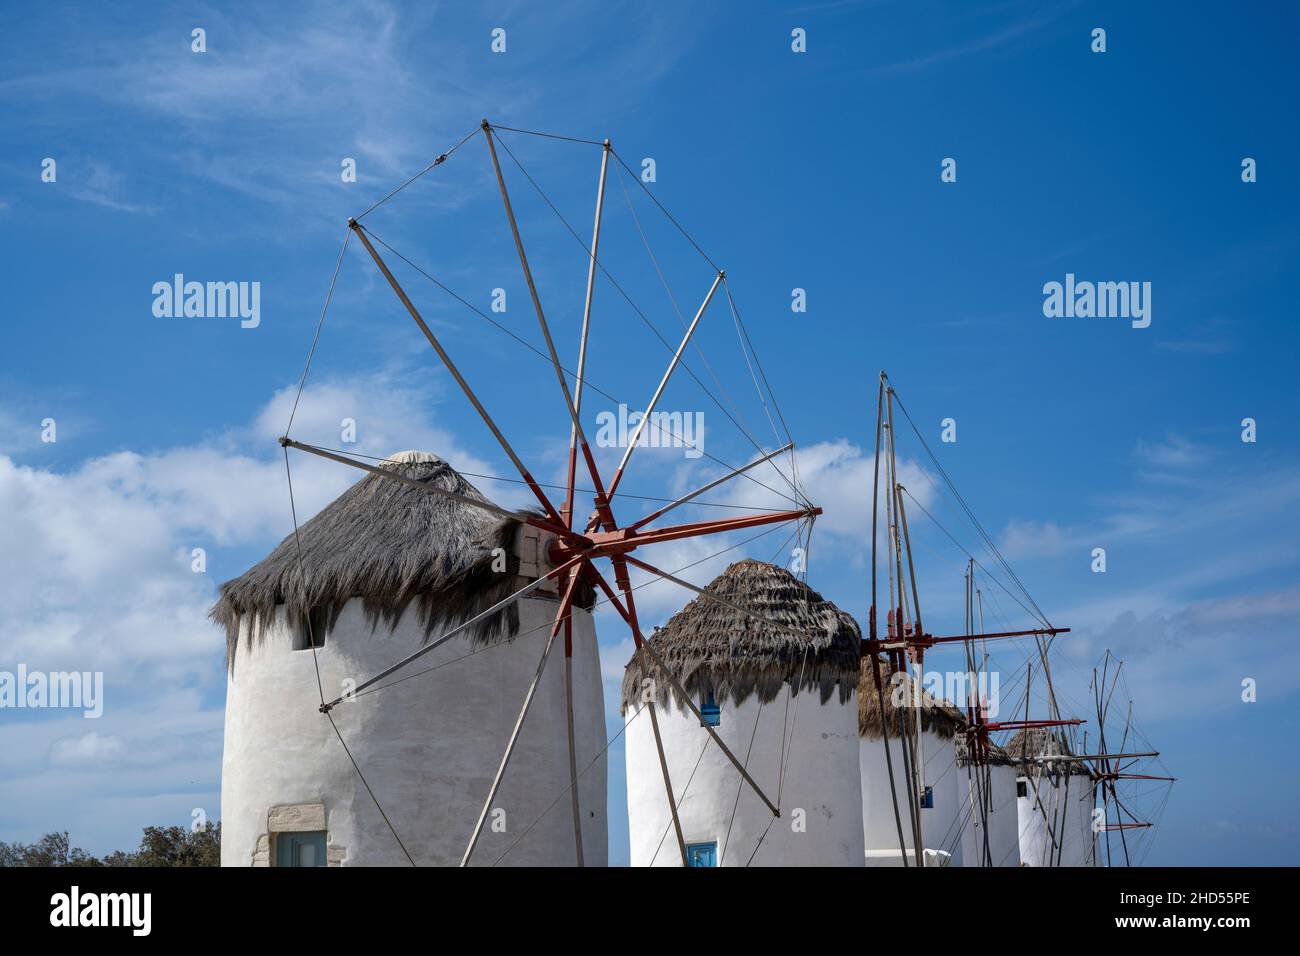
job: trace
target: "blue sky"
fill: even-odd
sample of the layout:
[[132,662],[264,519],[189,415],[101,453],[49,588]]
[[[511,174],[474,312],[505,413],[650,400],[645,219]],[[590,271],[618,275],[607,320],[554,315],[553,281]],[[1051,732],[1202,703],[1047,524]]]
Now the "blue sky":
[[[655,159],[654,194],[723,268],[801,456],[804,484],[826,514],[816,527],[809,582],[862,619],[876,372],[884,368],[948,473],[1052,621],[1075,629],[1056,649],[1063,698],[1083,704],[1088,671],[1108,648],[1124,659],[1138,724],[1179,778],[1145,861],[1171,864],[1290,863],[1300,843],[1287,796],[1296,786],[1293,710],[1299,689],[1297,334],[1291,315],[1297,246],[1293,110],[1295,13],[1270,5],[831,2],[818,4],[517,4],[97,5],[13,10],[0,43],[0,204],[9,304],[0,369],[0,498],[8,519],[0,554],[0,668],[104,670],[105,716],[92,723],[61,711],[0,714],[0,840],[29,840],[57,828],[97,852],[135,844],[140,827],[218,814],[224,642],[203,617],[217,586],[266,553],[291,527],[278,446],[348,219],[472,130],[480,121],[611,141],[631,166]],[[362,455],[427,447],[469,473],[507,475],[510,467],[355,243],[347,251],[294,436],[336,447],[340,418],[355,417]],[[494,288],[507,290],[503,325],[540,345],[480,136],[365,220],[373,231],[486,311]],[[529,354],[402,266],[396,270],[534,472],[557,480],[569,431],[552,374]],[[630,181],[611,176],[604,244],[609,269],[669,340],[682,329],[636,230],[638,223],[687,319],[707,289],[712,272]],[[576,349],[586,255],[503,155],[542,297],[566,361]],[[619,294],[600,284],[593,316],[591,380],[635,407],[645,403],[668,355]],[[599,153],[595,147],[505,134],[504,141],[582,236],[589,231]],[[1070,274],[1089,280],[1151,282],[1152,323],[1043,316],[1043,285]],[[153,316],[151,286],[178,273],[197,280],[260,282],[261,322]],[[927,520],[913,520],[929,629],[959,629],[963,555]],[[725,308],[715,303],[698,335],[704,356],[760,441],[773,442]],[[719,472],[672,449],[639,451],[625,490],[650,496],[682,491]],[[688,376],[675,376],[662,407],[705,414],[707,451],[738,465],[753,449]],[[906,481],[968,549],[977,543],[916,443],[899,432]],[[301,518],[355,480],[338,465],[295,463]],[[630,649],[615,620],[597,618],[611,690]],[[645,616],[662,622],[687,600],[668,584],[645,588]],[[675,568],[739,538],[660,553]],[[611,764],[611,819],[622,816],[621,750]],[[477,481],[507,504],[523,504],[514,486]],[[746,552],[770,559],[785,535],[771,535]],[[741,551],[692,569],[702,584]],[[611,860],[626,860],[626,833],[613,824]],[[1006,644],[997,658],[1013,671],[1025,649]],[[190,573],[192,548],[208,551],[207,574]],[[1242,183],[1242,158],[1258,161],[1258,182]],[[1241,702],[1242,679],[1258,681],[1258,702]],[[190,52],[193,28],[206,29],[207,53]],[[807,290],[807,312],[791,312],[791,289]],[[1106,574],[1089,570],[1095,547],[1107,549]],[[1093,28],[1107,30],[1107,52],[1090,52]],[[792,29],[807,30],[807,53],[791,52]],[[957,420],[957,442],[938,441],[946,417]],[[944,158],[957,160],[957,182],[940,182]],[[1258,441],[1241,442],[1244,417],[1258,422]],[[356,159],[357,182],[340,181],[343,159]],[[41,441],[43,419],[57,421],[57,442]],[[506,29],[506,53],[489,49],[496,27]],[[57,181],[41,181],[44,158],[57,161]],[[1008,625],[1028,619],[1004,599]]]

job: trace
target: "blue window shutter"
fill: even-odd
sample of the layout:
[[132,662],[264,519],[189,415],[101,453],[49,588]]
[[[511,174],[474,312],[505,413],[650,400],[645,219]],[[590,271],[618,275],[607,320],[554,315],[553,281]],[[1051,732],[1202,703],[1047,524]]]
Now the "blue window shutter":
[[705,723],[711,726],[719,726],[720,722],[720,707],[716,701],[714,693],[711,687],[705,691],[700,709],[701,715]]
[[687,863],[691,867],[717,867],[717,842],[687,844]]
[[309,832],[281,833],[276,837],[277,849],[276,866],[281,867],[323,867],[327,865],[326,836],[325,831],[313,831]]
[[933,788],[929,786],[924,788],[921,801],[921,807],[924,809],[933,809],[934,804],[933,799]]

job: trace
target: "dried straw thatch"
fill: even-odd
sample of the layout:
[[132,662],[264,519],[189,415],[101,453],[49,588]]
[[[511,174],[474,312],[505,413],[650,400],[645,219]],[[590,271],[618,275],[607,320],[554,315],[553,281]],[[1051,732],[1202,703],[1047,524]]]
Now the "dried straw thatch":
[[[1031,776],[1040,773],[1045,769],[1045,764],[1033,758],[1070,753],[1068,748],[1063,748],[1051,729],[1047,728],[1029,728],[1020,731],[1013,736],[1006,746],[1005,750],[1011,762],[1021,766],[1026,776]],[[1088,775],[1089,771],[1083,761],[1059,761],[1051,763],[1052,768],[1056,773],[1067,772],[1078,775]]]
[[[719,705],[728,700],[738,705],[755,694],[761,702],[771,702],[789,684],[796,692],[816,687],[824,704],[838,688],[840,703],[847,702],[855,687],[861,635],[854,619],[780,567],[753,559],[733,563],[704,590],[780,625],[780,629],[705,596],[698,596],[648,639],[677,680],[695,700],[710,689]],[[654,678],[660,702],[667,702],[669,687],[648,655],[635,653],[624,672],[622,712],[641,699],[644,678]],[[802,638],[783,628],[791,628],[807,636]]]
[[[914,691],[912,679],[907,673],[893,673],[888,662],[880,659],[879,668],[885,707],[889,717],[888,729],[891,737],[914,731]],[[879,697],[870,656],[864,656],[861,660],[858,694],[859,730],[861,736],[877,740],[884,735],[879,703]],[[932,731],[941,737],[949,738],[967,726],[964,714],[946,700],[939,700],[922,688],[921,726],[923,731]]]
[[[957,767],[965,768],[969,762],[969,750],[966,735],[958,732],[953,738],[955,761]],[[1005,750],[990,741],[988,747],[988,764],[999,766],[1008,766],[1014,763]]]
[[[233,668],[241,619],[248,620],[247,642],[257,641],[279,613],[292,627],[303,627],[310,614],[313,625],[332,629],[348,600],[359,598],[372,630],[380,623],[393,626],[414,601],[427,638],[441,627],[458,625],[511,593],[519,565],[513,546],[520,523],[372,474],[360,480],[300,528],[301,553],[292,533],[266,558],[239,577],[224,583],[209,617],[226,628],[228,666]],[[488,500],[449,465],[431,453],[410,451],[392,456],[380,466],[474,500]],[[516,634],[518,627],[518,608],[514,603],[473,628],[470,638],[481,643]],[[492,570],[494,547],[506,551],[506,570]]]

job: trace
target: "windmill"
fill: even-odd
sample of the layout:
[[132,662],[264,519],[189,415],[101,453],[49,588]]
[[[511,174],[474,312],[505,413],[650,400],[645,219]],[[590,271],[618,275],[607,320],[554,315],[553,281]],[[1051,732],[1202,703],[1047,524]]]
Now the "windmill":
[[[1138,771],[1148,769],[1147,764],[1155,763],[1160,770],[1159,752],[1152,749],[1142,750],[1145,741],[1133,722],[1133,703],[1130,697],[1125,703],[1122,729],[1117,734],[1110,716],[1113,699],[1120,684],[1124,662],[1114,657],[1109,649],[1104,654],[1100,670],[1094,666],[1090,684],[1098,729],[1098,753],[1084,756],[1092,776],[1095,798],[1100,800],[1098,828],[1105,836],[1096,846],[1098,856],[1104,849],[1106,866],[1114,865],[1122,859],[1124,866],[1132,865],[1140,847],[1130,845],[1130,831],[1149,831],[1155,827],[1169,797],[1175,777]],[[1120,792],[1139,785],[1139,781],[1154,784],[1142,798],[1157,792],[1159,799],[1150,819],[1135,803],[1134,794]],[[1108,752],[1109,744],[1116,747],[1115,752]]]
[[[607,179],[612,161],[630,176],[632,172],[607,139],[602,142],[495,125],[483,120],[480,126],[364,212],[348,220],[348,230],[321,317],[322,326],[348,243],[356,238],[533,497],[537,511],[520,513],[413,478],[388,467],[290,437],[293,418],[281,439],[288,470],[290,449],[346,465],[468,507],[521,521],[537,532],[550,568],[533,581],[329,701],[322,691],[319,711],[333,722],[332,710],[345,700],[379,685],[446,642],[462,634],[549,582],[558,587],[559,603],[534,675],[523,699],[460,862],[465,867],[472,859],[554,649],[564,647],[568,712],[569,784],[576,864],[584,865],[573,716],[573,607],[580,587],[594,588],[625,622],[634,644],[699,721],[702,728],[775,817],[779,805],[761,789],[670,672],[642,631],[630,573],[633,568],[759,619],[755,612],[720,598],[645,559],[644,552],[660,544],[794,522],[807,529],[820,513],[799,487],[788,430],[783,445],[769,452],[745,432],[756,451],[754,459],[684,494],[665,499],[660,506],[627,522],[619,489],[646,428],[664,429],[653,415],[675,371],[687,367],[682,358],[720,289],[730,306],[747,364],[753,352],[723,271],[715,265],[637,177],[631,176],[713,269],[713,280],[653,391],[615,470],[603,475],[582,422],[584,387],[612,398],[587,378],[588,350],[595,290],[603,277],[627,297],[601,261],[600,248]],[[373,232],[364,221],[368,215],[458,152],[477,136],[483,140],[518,261],[545,348],[537,351],[553,373],[569,430],[566,481],[554,498],[526,465],[390,266],[398,258],[479,316],[502,327]],[[497,147],[501,147],[586,251],[587,276],[575,367],[562,363],[533,273]],[[516,135],[544,137],[599,149],[599,171],[590,244],[581,239],[515,156],[505,139]],[[772,468],[789,489],[790,510],[748,511],[744,516],[672,524],[664,521],[672,511],[741,476],[756,481],[750,473],[764,464]],[[688,861],[653,702],[648,708],[683,863]],[[592,509],[585,519],[579,506],[580,477],[592,485]],[[762,398],[767,380],[759,367],[753,381]],[[775,461],[790,454],[789,475]],[[305,382],[315,341],[302,377]]]
[[[915,866],[925,867],[923,812],[931,793],[926,779],[923,726],[923,665],[927,650],[957,643],[964,647],[968,675],[976,677],[975,645],[997,640],[1033,637],[1045,664],[1051,639],[1071,629],[1053,626],[1033,601],[987,535],[907,413],[885,371],[879,376],[872,510],[869,635],[863,643],[864,670],[870,673],[880,712],[886,712],[883,669],[894,675],[916,671],[909,683],[912,707],[903,709],[901,788],[893,763],[889,738],[889,720],[882,721],[885,767],[888,776],[900,857],[908,865],[909,841]],[[1040,627],[989,632],[975,630],[975,607],[969,576],[965,633],[935,637],[924,630],[905,498],[938,523],[900,481],[896,448],[895,407],[905,417],[942,480],[1013,583],[1035,610]],[[997,731],[1070,727],[1082,721],[1062,719],[1053,701],[1051,719],[987,721],[983,701],[969,704],[966,748],[972,776],[974,812],[987,805],[989,733]],[[878,630],[878,548],[882,490],[886,544],[884,560],[888,582],[885,635]],[[938,526],[970,558],[969,575],[977,565],[975,559],[942,524]],[[905,805],[909,835],[904,835],[904,814],[899,805]]]

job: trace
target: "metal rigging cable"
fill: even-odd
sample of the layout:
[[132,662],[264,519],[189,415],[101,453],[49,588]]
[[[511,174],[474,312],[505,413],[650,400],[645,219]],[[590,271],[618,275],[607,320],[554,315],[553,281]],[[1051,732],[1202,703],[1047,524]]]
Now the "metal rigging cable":
[[[498,136],[497,140],[520,171],[578,244],[585,250],[590,258],[669,353],[673,354],[676,350],[635,302],[574,229],[545,192],[518,159],[503,138]],[[722,403],[699,378],[689,364],[681,360],[680,365],[704,393],[754,447],[761,456],[766,451],[731,414]],[[795,494],[802,497],[801,492],[780,470],[776,469]]]

